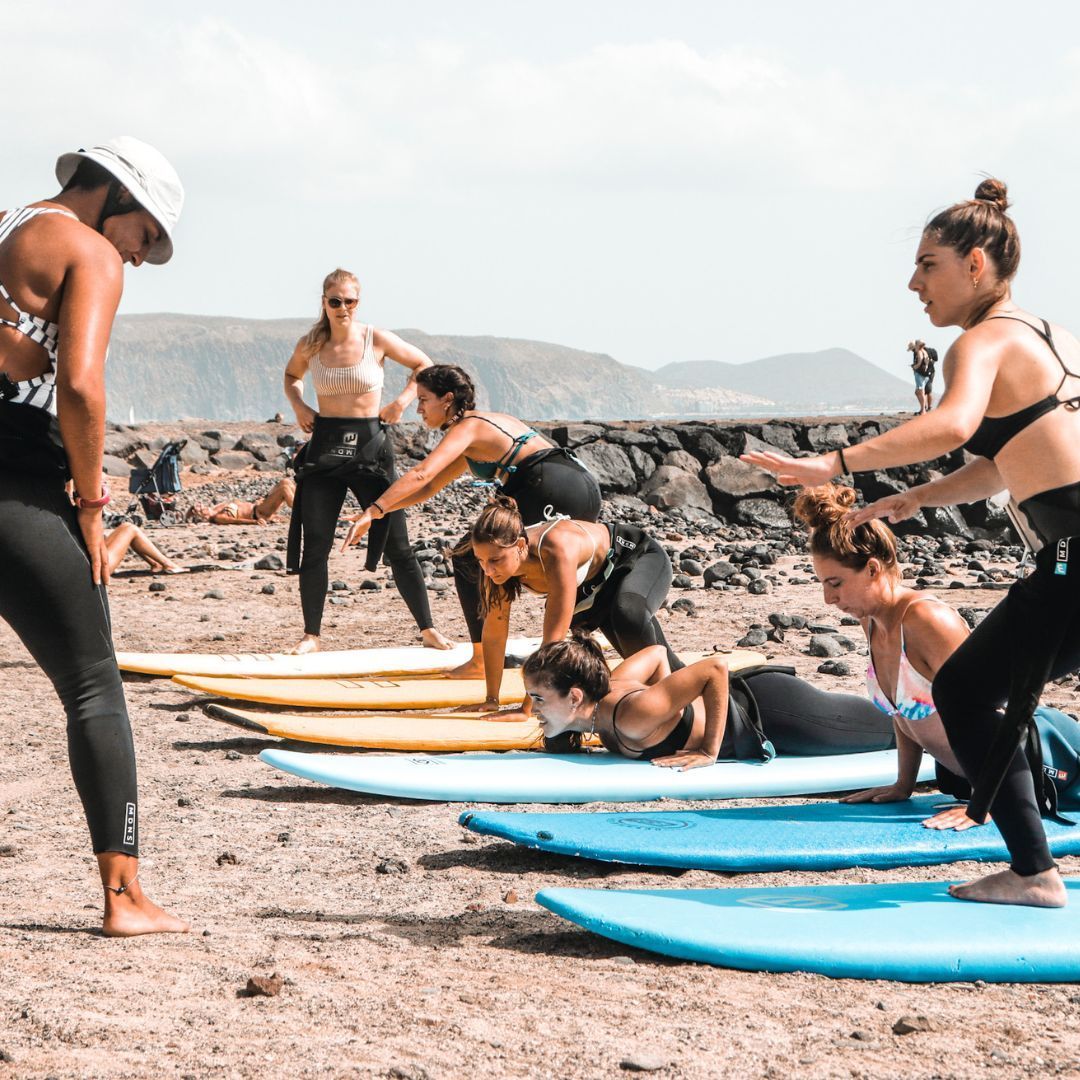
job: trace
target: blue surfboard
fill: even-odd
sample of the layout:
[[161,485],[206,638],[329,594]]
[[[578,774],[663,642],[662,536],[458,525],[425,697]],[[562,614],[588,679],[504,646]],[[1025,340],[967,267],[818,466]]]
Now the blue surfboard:
[[[564,755],[527,752],[375,755],[337,755],[266,749],[259,754],[262,761],[283,772],[344,789],[391,796],[438,801],[522,803],[638,802],[666,798],[690,800],[795,795],[849,790],[894,782],[898,768],[895,750],[819,757],[778,757],[766,763],[726,762],[682,772],[602,752]],[[925,758],[920,778],[933,777],[933,761]]]
[[[637,865],[748,872],[763,872],[796,869],[829,870],[858,866],[881,868],[912,865],[932,865],[964,860],[1007,861],[1009,856],[999,833],[991,824],[961,832],[926,829],[921,823],[937,810],[954,804],[947,796],[927,795],[892,804],[845,804],[833,801],[801,805],[740,807],[709,810],[646,811],[634,813],[565,813],[465,811],[458,820],[473,832],[505,838],[523,846],[559,854]],[[1049,820],[1043,822],[1054,857],[1080,854],[1080,826],[1069,827]]]
[[674,957],[745,970],[777,972],[803,971],[844,978],[887,979],[908,982],[1080,982],[1080,879],[1066,881],[1070,901],[1065,908],[1049,909],[971,903],[951,898],[944,882],[766,888],[660,890],[546,889],[536,895],[537,903],[581,927],[621,943]]

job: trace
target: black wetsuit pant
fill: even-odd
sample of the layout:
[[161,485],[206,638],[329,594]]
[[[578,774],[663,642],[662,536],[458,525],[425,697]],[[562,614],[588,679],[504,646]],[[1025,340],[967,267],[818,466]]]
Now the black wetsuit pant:
[[807,756],[866,752],[889,749],[895,746],[895,733],[892,720],[865,697],[825,691],[793,675],[776,672],[763,672],[748,677],[746,682],[757,704],[764,732],[778,754]]
[[[362,508],[369,506],[387,486],[374,477],[361,475],[348,479],[313,472],[303,476],[301,506],[303,545],[299,576],[305,634],[319,636],[329,581],[328,560],[335,541],[335,532],[347,492],[351,490]],[[390,566],[395,584],[421,631],[434,626],[422,570],[410,544],[404,510],[389,514],[384,559]],[[348,422],[354,429],[358,424],[369,439],[375,437],[381,430],[378,419],[372,418],[368,421],[354,420]],[[387,448],[384,458],[386,478],[392,481],[395,477],[392,455]]]
[[[1036,556],[1036,569],[1025,579],[1014,584],[1005,599],[995,607],[940,669],[931,690],[951,746],[974,791],[970,811],[980,818],[986,801],[994,822],[1008,846],[1014,872],[1028,877],[1054,866],[1047,843],[1031,768],[1023,748],[1024,736],[1046,682],[1080,669],[1080,536],[1075,536],[1060,568],[1056,541],[1051,540]],[[986,788],[984,769],[989,760],[994,775]],[[1000,768],[995,768],[994,758],[1000,758]]]
[[118,852],[138,856],[136,770],[133,742],[121,680],[114,655],[106,590],[92,585],[89,561],[73,508],[63,490],[62,480],[0,469],[0,618],[8,623],[53,684],[66,712],[70,768],[85,812],[95,853]]
[[[611,576],[595,591],[592,607],[573,615],[571,626],[589,630],[600,629],[621,657],[626,658],[649,646],[660,645],[666,649],[672,671],[686,666],[669,647],[656,615],[668,595],[673,576],[670,559],[660,544],[641,530],[627,525],[608,526],[615,566]],[[589,586],[588,581],[579,591],[579,599]]]
[[[501,493],[515,499],[525,526],[549,519],[556,515],[564,515],[572,519],[593,522],[598,520],[602,499],[598,483],[594,476],[565,451],[561,450],[542,451],[525,460],[501,488]],[[480,568],[474,555],[469,550],[453,557],[454,581],[471,640],[475,644],[481,642],[483,623],[479,582]],[[468,532],[458,543],[458,548],[468,543]]]

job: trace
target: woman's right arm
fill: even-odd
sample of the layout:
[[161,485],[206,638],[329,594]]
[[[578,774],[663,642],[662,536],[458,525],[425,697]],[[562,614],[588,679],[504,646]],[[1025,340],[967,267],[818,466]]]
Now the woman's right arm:
[[857,803],[872,802],[879,803],[901,801],[909,799],[914,791],[923,754],[922,746],[899,729],[894,722],[898,759],[898,777],[894,784],[868,789],[843,797],[839,801],[845,803]]
[[306,404],[303,398],[303,386],[309,360],[303,338],[298,343],[286,367],[284,377],[284,393],[295,414],[298,425],[305,433],[310,433],[313,429],[315,419],[318,415],[316,411]]
[[510,604],[506,602],[491,607],[485,616],[482,631],[482,651],[484,663],[486,696],[482,707],[498,709],[500,704],[500,696],[509,628]]
[[[104,495],[103,456],[105,414],[105,359],[111,330],[123,287],[123,265],[114,247],[97,235],[78,238],[63,280],[63,295],[59,318],[58,360],[56,370],[57,413],[61,434],[76,492],[84,499],[95,500]],[[95,585],[110,580],[109,560],[102,519],[102,507],[76,510],[78,522],[88,550],[92,579]]]

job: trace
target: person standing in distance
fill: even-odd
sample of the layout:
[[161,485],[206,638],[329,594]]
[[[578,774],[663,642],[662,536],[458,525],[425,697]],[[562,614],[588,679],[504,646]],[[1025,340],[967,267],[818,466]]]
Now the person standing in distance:
[[[139,835],[134,745],[113,646],[106,590],[110,565],[101,512],[109,500],[102,469],[105,411],[104,369],[110,332],[123,288],[124,265],[165,264],[173,253],[172,235],[183,205],[183,189],[171,164],[153,147],[127,136],[60,156],[55,169],[62,192],[0,215],[0,551],[0,612],[52,682],[66,711],[70,767],[84,809],[104,891],[103,933],[112,937],[189,930],[187,924],[150,902],[138,882]],[[69,478],[74,481],[74,504],[64,489]]]

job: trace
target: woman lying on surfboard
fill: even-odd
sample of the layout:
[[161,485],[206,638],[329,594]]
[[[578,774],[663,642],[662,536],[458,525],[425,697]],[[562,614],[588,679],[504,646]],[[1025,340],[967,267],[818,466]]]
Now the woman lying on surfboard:
[[[885,523],[872,519],[857,525],[850,520],[857,494],[852,488],[826,485],[801,491],[794,504],[794,513],[811,529],[810,546],[816,574],[823,587],[825,602],[859,619],[868,640],[867,690],[874,704],[895,726],[900,771],[896,783],[846,796],[845,803],[903,801],[912,795],[924,750],[938,763],[938,783],[942,791],[967,799],[971,789],[936,708],[933,694],[939,670],[969,637],[968,625],[948,603],[902,585],[894,535]],[[1034,715],[1042,756],[1064,767],[1048,769],[1063,796],[1074,781],[1076,751],[1080,749],[1080,725],[1062,712],[1041,708]],[[962,806],[941,811],[923,823],[929,828],[963,830],[976,825]]]
[[[436,364],[417,373],[417,412],[428,427],[445,433],[433,452],[397,480],[363,512],[349,519],[354,523],[343,544],[342,551],[359,542],[377,519],[391,512],[422,503],[468,471],[478,484],[490,483],[516,503],[526,525],[560,515],[595,523],[602,503],[598,481],[572,453],[550,442],[520,419],[504,413],[476,410],[476,389],[468,373],[454,365]],[[473,645],[473,659],[452,673],[457,677],[477,677],[483,674],[483,619],[480,592],[480,571],[465,535],[453,559],[455,584]]]
[[583,737],[595,733],[609,751],[628,757],[649,760],[655,765],[685,769],[709,765],[720,759],[770,759],[774,754],[817,755],[882,750],[894,745],[891,724],[867,700],[856,696],[823,692],[795,676],[793,669],[763,665],[731,674],[723,656],[708,657],[672,673],[664,647],[651,646],[631,656],[610,672],[599,645],[578,630],[572,640],[547,643],[527,659],[522,674],[549,751],[579,750]]
[[[500,495],[486,506],[469,533],[471,545],[482,571],[481,600],[484,612],[483,647],[487,695],[483,707],[497,707],[511,605],[523,589],[546,597],[542,643],[563,640],[571,627],[601,630],[621,657],[626,658],[654,644],[664,647],[672,670],[684,666],[669,648],[656,617],[672,582],[672,565],[663,547],[641,530],[625,524],[612,525],[569,519],[550,520],[526,526],[516,501]],[[526,698],[525,712],[532,708]]]

